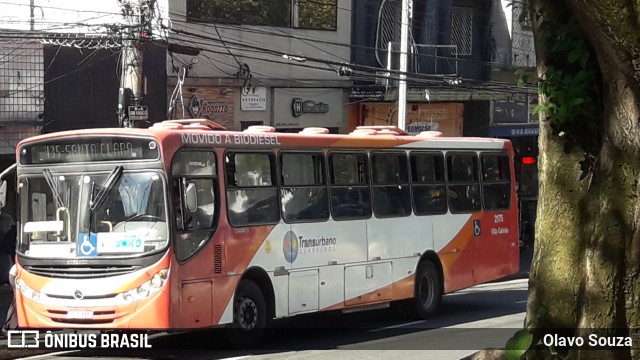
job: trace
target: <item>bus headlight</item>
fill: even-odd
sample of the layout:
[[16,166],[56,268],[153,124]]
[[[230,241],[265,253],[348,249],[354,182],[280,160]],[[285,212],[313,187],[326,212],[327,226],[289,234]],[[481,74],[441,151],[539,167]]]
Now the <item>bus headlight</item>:
[[164,284],[168,276],[168,269],[164,269],[157,272],[152,278],[141,285],[139,287],[120,294],[122,299],[126,302],[131,302],[140,300],[145,298],[159,290]]
[[34,301],[38,301],[40,298],[40,294],[39,292],[34,290],[27,285],[21,278],[17,278],[15,281],[16,287],[23,295],[24,296]]

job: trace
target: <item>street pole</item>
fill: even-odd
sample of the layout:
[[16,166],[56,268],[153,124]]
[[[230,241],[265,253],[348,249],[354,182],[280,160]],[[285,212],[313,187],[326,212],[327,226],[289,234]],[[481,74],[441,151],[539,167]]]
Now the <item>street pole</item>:
[[127,17],[127,21],[130,28],[128,38],[123,40],[122,57],[122,61],[121,86],[119,90],[118,103],[118,116],[121,127],[134,127],[134,123],[129,112],[129,106],[140,106],[142,102],[144,81],[143,76],[143,42],[148,32],[146,28],[146,22],[144,18],[144,12],[142,9],[145,4],[145,0],[134,0],[130,3],[124,3]]
[[412,6],[412,0],[402,0],[401,17],[401,28],[400,51],[400,66],[398,106],[398,127],[402,130],[406,130],[406,119],[407,97],[407,88],[406,77],[408,57],[407,55],[408,51],[409,17],[410,19],[409,13]]
[[35,30],[35,23],[34,6],[35,8],[34,0],[30,0],[30,30],[33,31]]

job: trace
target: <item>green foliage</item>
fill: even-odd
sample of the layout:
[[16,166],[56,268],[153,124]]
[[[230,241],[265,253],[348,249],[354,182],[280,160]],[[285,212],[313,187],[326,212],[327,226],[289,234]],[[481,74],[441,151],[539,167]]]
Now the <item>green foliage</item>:
[[577,23],[572,19],[555,19],[545,14],[536,14],[536,19],[539,23],[540,42],[546,53],[546,70],[539,80],[538,90],[544,100],[534,108],[534,113],[543,112],[554,133],[565,140],[565,153],[570,153],[577,145],[584,153],[584,158],[581,164],[581,179],[591,172],[602,143],[601,129],[602,125],[602,106],[599,92],[600,82],[600,73],[593,50],[587,42]]
[[531,332],[525,329],[522,329],[515,333],[507,342],[505,347],[506,353],[506,360],[516,360],[521,359],[523,355],[527,352],[531,346],[533,341],[533,336]]
[[525,87],[529,81],[529,76],[525,72],[523,69],[520,68],[515,71],[515,75],[518,77],[517,84],[518,87]]

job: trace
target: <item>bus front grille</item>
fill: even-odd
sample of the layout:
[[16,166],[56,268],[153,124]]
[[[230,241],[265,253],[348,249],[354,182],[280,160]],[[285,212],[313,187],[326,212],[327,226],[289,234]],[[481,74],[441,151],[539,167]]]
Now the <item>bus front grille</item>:
[[46,277],[57,278],[76,278],[74,279],[107,277],[128,274],[134,272],[142,268],[139,266],[119,265],[97,266],[85,266],[81,267],[63,266],[44,266],[32,265],[30,266],[25,266],[25,269],[32,274]]

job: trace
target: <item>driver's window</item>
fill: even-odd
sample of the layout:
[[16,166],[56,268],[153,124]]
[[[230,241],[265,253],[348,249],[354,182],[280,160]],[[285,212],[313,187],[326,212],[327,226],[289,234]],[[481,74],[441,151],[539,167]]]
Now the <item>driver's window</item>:
[[[208,242],[216,225],[217,217],[217,197],[216,158],[214,152],[188,150],[184,149],[175,155],[172,164],[174,217],[176,222],[176,228],[178,232],[176,244],[176,252],[179,260],[185,260],[191,257]],[[195,191],[186,191],[195,187]]]
[[186,224],[183,228],[183,230],[191,230],[208,229],[212,228],[212,224],[214,219],[215,201],[214,182],[210,179],[192,179],[187,182],[194,184],[196,189],[196,207],[195,211],[189,211],[188,209],[185,211],[187,215],[185,218]]

